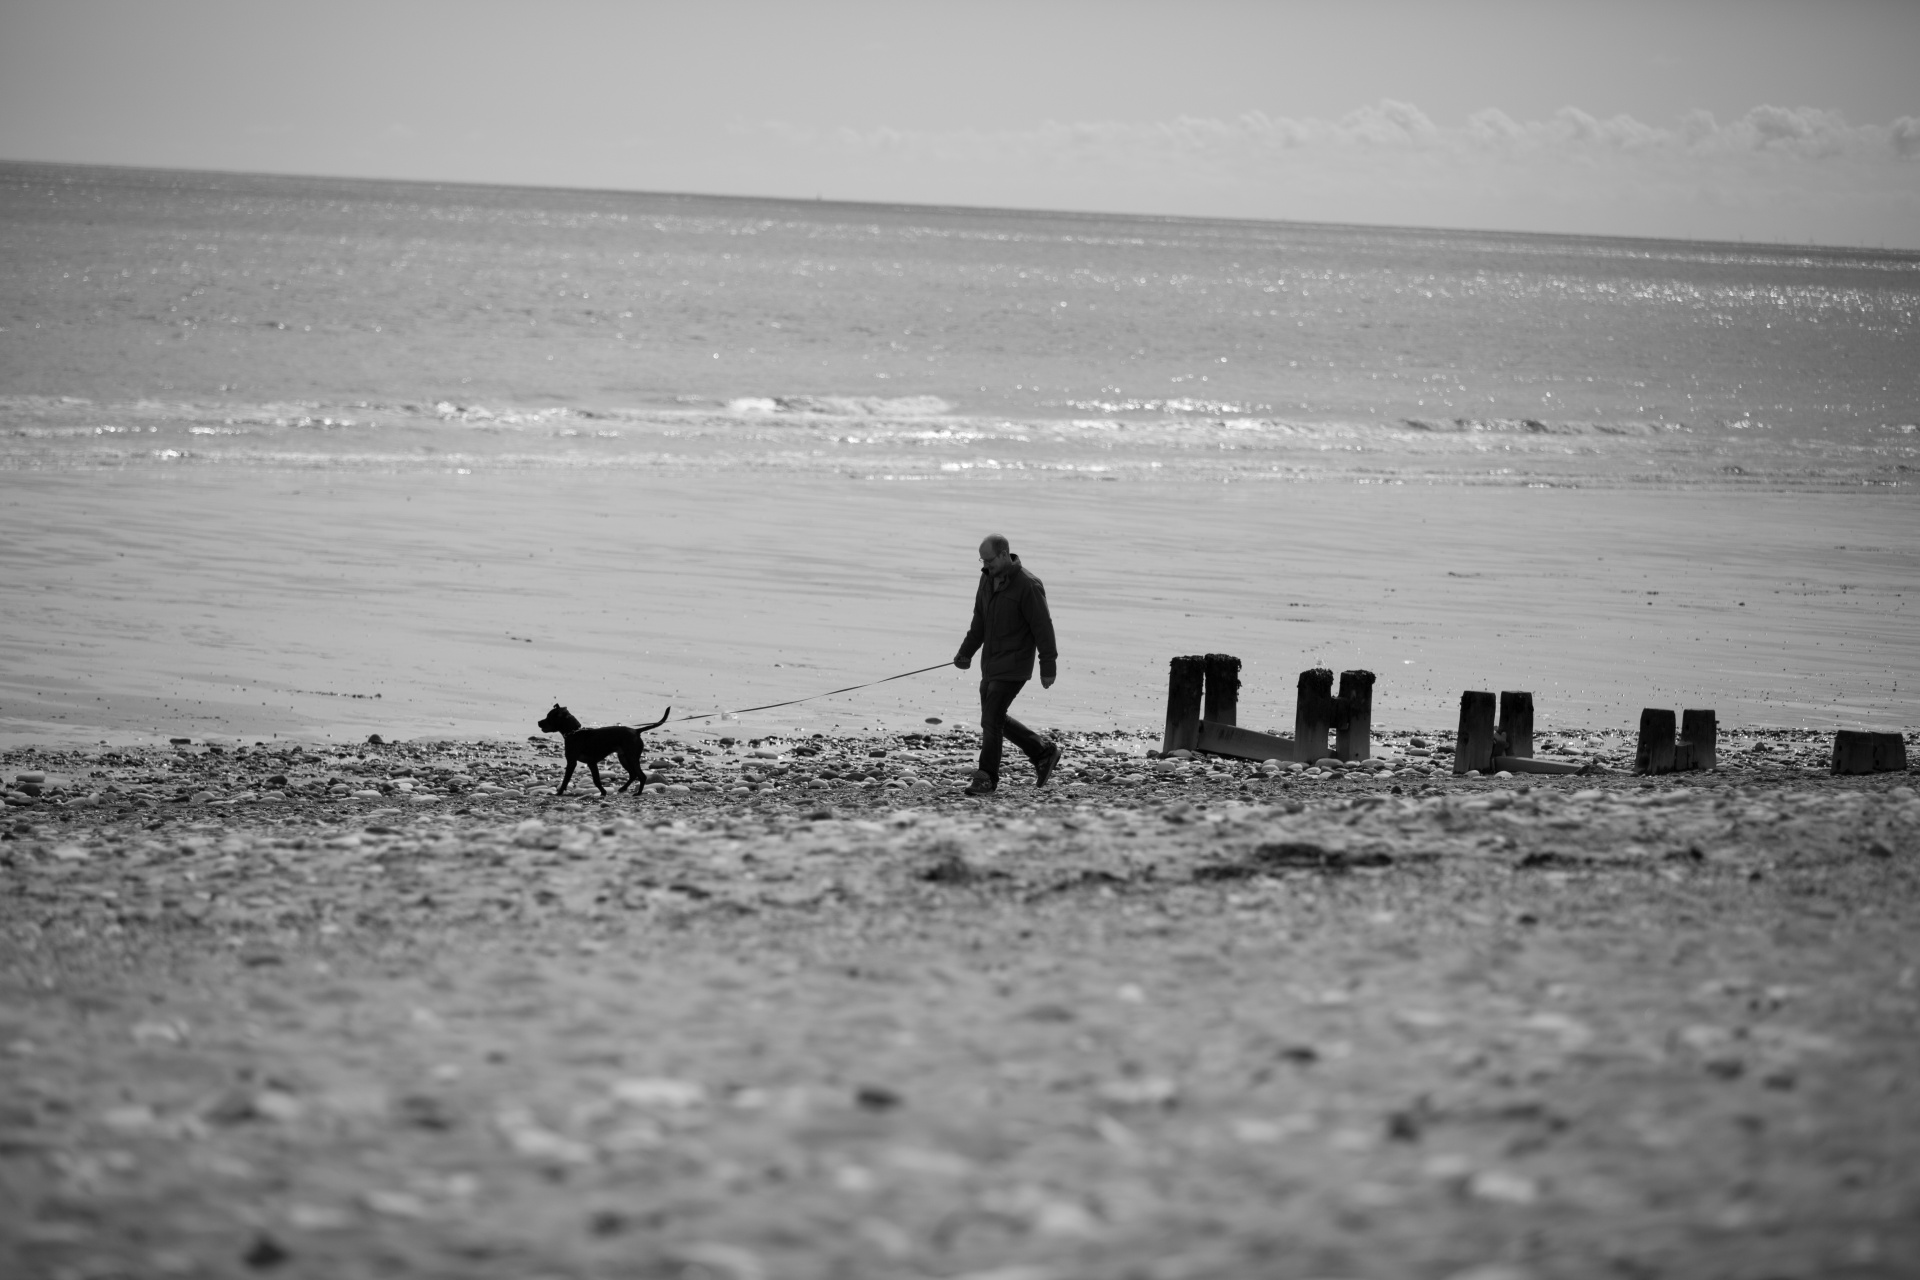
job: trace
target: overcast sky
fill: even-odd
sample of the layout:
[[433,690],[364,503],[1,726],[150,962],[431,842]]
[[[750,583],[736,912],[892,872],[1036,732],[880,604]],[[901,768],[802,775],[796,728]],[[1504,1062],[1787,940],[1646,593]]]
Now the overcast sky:
[[387,0],[0,0],[0,158],[672,191],[1920,247],[1920,0],[1678,0],[1593,3],[1415,0],[1302,4],[1218,2],[711,0],[678,4]]

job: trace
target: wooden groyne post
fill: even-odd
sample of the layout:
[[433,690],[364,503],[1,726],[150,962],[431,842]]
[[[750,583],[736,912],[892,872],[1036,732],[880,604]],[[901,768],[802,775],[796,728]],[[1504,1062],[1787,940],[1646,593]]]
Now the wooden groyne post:
[[1532,694],[1526,691],[1502,690],[1499,696],[1498,725],[1496,735],[1497,755],[1526,759],[1534,757],[1533,725],[1534,717]]
[[1641,712],[1635,755],[1635,771],[1640,774],[1655,775],[1671,773],[1674,769],[1677,734],[1676,716],[1672,710],[1663,708],[1646,708]]
[[1463,774],[1470,771],[1491,772],[1493,767],[1496,701],[1494,692],[1469,690],[1462,692],[1454,761],[1454,774]]
[[1204,706],[1202,718],[1206,723],[1231,726],[1237,724],[1237,699],[1241,684],[1240,674],[1241,660],[1237,657],[1224,654],[1206,654],[1204,658]]
[[1717,717],[1712,709],[1684,709],[1681,715],[1680,736],[1675,748],[1675,771],[1710,770],[1717,768]]
[[1333,720],[1333,672],[1325,668],[1314,668],[1300,673],[1298,679],[1294,743],[1296,760],[1310,763],[1328,755],[1328,736]]
[[1672,710],[1661,708],[1645,708],[1641,715],[1635,753],[1635,773],[1656,775],[1716,768],[1717,763],[1717,715],[1712,709],[1686,709],[1678,720]]
[[1833,749],[1831,771],[1835,775],[1898,771],[1906,771],[1907,763],[1904,735],[1897,732],[1878,732],[1842,730],[1836,733]]
[[[1313,761],[1334,754],[1346,759],[1366,759],[1370,753],[1372,673],[1360,669],[1342,672],[1339,696],[1333,693],[1333,672],[1320,667],[1300,674],[1294,738],[1259,732],[1237,726],[1237,705],[1241,684],[1241,660],[1231,654],[1205,654],[1170,659],[1168,704],[1162,754],[1184,749],[1253,760]],[[1329,733],[1337,737],[1330,751]]]
[[1344,761],[1366,760],[1370,755],[1371,698],[1375,678],[1374,672],[1357,669],[1341,672],[1340,689],[1335,701],[1334,727],[1335,731],[1334,756]]
[[1170,659],[1168,704],[1162,750],[1163,754],[1180,749],[1192,750],[1197,747],[1201,717],[1203,689],[1207,658],[1196,655]]

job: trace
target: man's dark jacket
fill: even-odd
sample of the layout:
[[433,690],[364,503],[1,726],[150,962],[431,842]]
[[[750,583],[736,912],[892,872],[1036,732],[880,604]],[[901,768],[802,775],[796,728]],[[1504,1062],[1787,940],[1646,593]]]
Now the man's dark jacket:
[[1030,680],[1037,649],[1042,677],[1054,676],[1057,653],[1054,632],[1043,583],[1022,566],[1016,554],[1006,572],[997,576],[983,567],[975,601],[971,627],[957,656],[965,661],[984,645],[981,673],[986,680]]

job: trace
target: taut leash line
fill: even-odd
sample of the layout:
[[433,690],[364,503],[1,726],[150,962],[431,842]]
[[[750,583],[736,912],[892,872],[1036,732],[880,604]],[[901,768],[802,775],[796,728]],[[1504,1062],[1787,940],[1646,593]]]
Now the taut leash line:
[[868,682],[805,697],[726,712],[718,712],[682,717],[678,722],[689,722],[725,716],[735,716],[763,710],[774,709],[875,686],[950,666],[952,662],[948,661]]

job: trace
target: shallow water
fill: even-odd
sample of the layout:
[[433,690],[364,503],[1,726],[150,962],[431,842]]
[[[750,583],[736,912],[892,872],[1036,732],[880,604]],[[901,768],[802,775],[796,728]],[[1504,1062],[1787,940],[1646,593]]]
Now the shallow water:
[[[1906,600],[1920,573],[1914,481],[1920,474],[1920,255],[159,173],[0,165],[0,532],[13,562],[0,590],[0,737],[523,732],[556,697],[594,721],[753,705],[940,661],[958,642],[981,533],[1003,530],[1049,583],[1062,626],[1064,684],[1021,702],[1042,724],[1152,724],[1172,653],[1230,650],[1249,662],[1246,722],[1286,724],[1293,673],[1314,663],[1380,671],[1381,715],[1444,726],[1463,687],[1532,687],[1548,723],[1630,724],[1642,704],[1715,705],[1725,723],[1910,725],[1920,650]],[[967,718],[973,694],[957,671],[754,719],[731,731]]]

